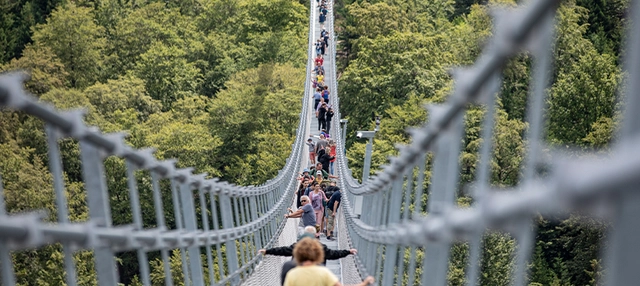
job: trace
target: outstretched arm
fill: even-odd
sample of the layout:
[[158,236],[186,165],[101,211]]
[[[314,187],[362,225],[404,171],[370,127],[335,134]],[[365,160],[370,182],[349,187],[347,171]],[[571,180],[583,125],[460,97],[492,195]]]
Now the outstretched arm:
[[289,246],[286,246],[278,247],[267,249],[260,249],[259,252],[264,255],[286,256],[292,256],[293,252],[293,245]]
[[301,208],[290,214],[284,214],[285,218],[298,218],[302,216],[303,212],[302,208]]
[[327,260],[335,260],[343,258],[351,254],[356,254],[357,250],[356,249],[344,250],[336,250],[328,249],[329,248],[325,249],[325,256]]

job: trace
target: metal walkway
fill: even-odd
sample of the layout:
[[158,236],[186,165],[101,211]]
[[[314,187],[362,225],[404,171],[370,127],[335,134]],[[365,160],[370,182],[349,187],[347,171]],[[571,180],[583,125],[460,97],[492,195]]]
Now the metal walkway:
[[[280,273],[282,264],[292,258],[286,258],[267,255],[257,267],[255,271],[242,285],[278,285],[280,282]],[[361,281],[359,276],[355,268],[355,261],[352,255],[339,260],[328,260],[326,265],[342,282],[355,283]],[[331,249],[349,249],[352,247],[348,242],[347,233],[345,225],[344,217],[339,214],[336,227],[337,239],[332,241],[327,240],[324,236],[320,238],[321,242]],[[289,219],[275,246],[283,246],[290,245],[297,240],[297,227],[299,219]],[[335,57],[331,56],[327,56],[324,61],[325,73],[325,83],[330,86],[334,84],[335,78]],[[307,134],[316,139],[320,133],[318,130],[318,122],[314,114],[313,105],[313,101],[309,101],[309,106],[305,107],[313,112],[308,113],[309,124],[306,128]],[[311,12],[311,16],[314,20],[313,30],[310,31],[314,39],[320,38],[320,33],[322,28],[317,19],[318,10],[314,8]],[[328,19],[324,27],[333,36],[333,14],[330,10]],[[308,156],[302,158],[302,162],[303,169],[309,167]],[[339,130],[339,126],[334,129],[337,124],[333,124],[331,134],[335,134],[335,130]],[[346,274],[343,279],[343,269],[342,264],[345,264]],[[335,50],[328,50],[326,54],[332,54]],[[310,86],[309,94],[313,94],[313,88]],[[335,122],[340,121],[335,118]]]
[[[531,220],[539,215],[548,216],[580,210],[583,214],[597,216],[596,210],[606,210],[612,226],[604,261],[606,265],[605,285],[635,285],[639,281],[640,229],[636,219],[640,216],[640,154],[636,149],[640,140],[640,98],[635,91],[640,89],[640,1],[631,1],[625,63],[628,80],[624,95],[622,126],[608,155],[565,156],[559,152],[550,158],[542,156],[547,148],[542,136],[545,98],[552,62],[551,48],[558,0],[538,0],[493,13],[495,27],[484,52],[473,66],[459,69],[454,74],[454,91],[444,104],[429,106],[429,120],[422,126],[411,130],[412,144],[400,148],[400,154],[372,178],[360,185],[351,175],[346,158],[340,156],[336,163],[343,200],[338,221],[338,248],[358,248],[358,255],[340,260],[340,275],[344,283],[357,283],[362,276],[374,275],[379,285],[446,285],[451,244],[466,241],[470,246],[466,285],[478,285],[482,237],[489,229],[508,233],[517,240],[516,270],[511,275],[515,286],[527,285],[527,270],[535,235]],[[11,252],[38,248],[59,242],[63,247],[67,285],[77,285],[73,252],[84,249],[93,250],[98,283],[102,286],[117,285],[115,252],[136,250],[142,283],[150,286],[147,252],[159,250],[166,266],[169,250],[180,249],[184,278],[180,282],[186,285],[204,285],[206,279],[217,285],[273,285],[271,276],[278,277],[281,259],[257,256],[257,249],[292,243],[295,238],[295,220],[287,221],[283,218],[297,184],[296,173],[306,166],[307,149],[304,143],[314,126],[310,113],[310,80],[306,80],[299,126],[290,157],[278,176],[260,186],[239,187],[184,169],[177,169],[172,161],[158,161],[149,150],[135,150],[126,145],[120,134],[105,134],[83,124],[81,112],[56,110],[24,92],[22,73],[0,74],[0,107],[21,111],[40,118],[46,123],[50,170],[53,178],[59,222],[44,222],[39,212],[7,214],[4,203],[4,193],[0,184],[0,270],[2,285],[16,285]],[[528,104],[528,147],[522,181],[515,188],[501,189],[489,183],[495,100],[501,81],[501,73],[508,60],[521,52],[531,53],[534,65]],[[460,147],[464,114],[469,105],[482,105],[487,111],[482,132],[483,139],[471,207],[456,206]],[[74,138],[79,141],[82,167],[87,194],[90,219],[82,223],[69,223],[59,147],[60,138]],[[130,226],[113,226],[105,179],[104,160],[109,155],[126,161],[133,221]],[[134,170],[149,170],[158,227],[148,229],[142,227],[138,191]],[[340,119],[338,90],[335,80],[335,38],[325,65],[336,122]],[[166,229],[159,182],[169,180],[177,228]],[[312,42],[317,31],[313,12],[310,21],[308,76],[313,58]],[[354,208],[357,196],[362,196],[364,205],[376,207],[360,219]],[[333,124],[333,137],[338,143],[338,153],[344,154],[343,137],[339,124]],[[434,172],[428,188],[424,189],[426,168]],[[165,285],[174,284],[169,267],[165,267]],[[412,199],[429,193],[427,205]],[[420,258],[416,253],[418,249],[426,254]],[[331,20],[327,27],[333,32]]]

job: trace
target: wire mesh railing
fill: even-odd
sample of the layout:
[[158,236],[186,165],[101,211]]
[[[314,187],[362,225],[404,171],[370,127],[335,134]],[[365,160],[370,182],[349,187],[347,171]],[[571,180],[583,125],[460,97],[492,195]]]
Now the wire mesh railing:
[[[143,285],[151,285],[148,252],[160,250],[162,259],[165,285],[174,285],[169,261],[170,249],[180,249],[182,269],[182,284],[187,285],[204,285],[206,281],[218,285],[237,285],[251,273],[260,260],[257,250],[269,246],[277,238],[285,223],[282,215],[291,204],[292,190],[297,187],[296,175],[300,171],[308,119],[310,78],[306,79],[298,130],[290,155],[276,177],[259,186],[240,187],[202,174],[193,174],[193,168],[178,169],[175,160],[160,161],[155,158],[151,149],[136,150],[125,143],[123,134],[104,134],[96,128],[85,125],[83,121],[84,112],[80,110],[62,111],[38,100],[23,89],[27,74],[15,72],[0,75],[0,107],[23,112],[41,119],[45,124],[50,172],[52,173],[58,222],[45,221],[41,211],[8,214],[4,202],[4,193],[0,176],[0,264],[2,284],[8,286],[17,284],[10,252],[35,249],[58,242],[63,246],[66,285],[77,285],[76,266],[72,256],[79,250],[93,250],[98,285],[118,285],[115,253],[136,250],[140,272],[139,276]],[[84,222],[69,222],[62,161],[58,143],[66,137],[79,141],[83,180],[87,197],[89,220]],[[131,225],[113,226],[104,167],[104,162],[109,156],[125,160],[132,216]],[[156,227],[143,228],[136,171],[147,171],[151,180]],[[164,179],[169,181],[176,228],[169,229],[166,222],[160,184]],[[307,75],[312,67],[313,35],[309,34]],[[309,27],[314,24],[314,19],[309,17]],[[201,258],[201,251],[205,252],[206,259]]]
[[[625,88],[624,115],[618,141],[605,157],[592,154],[578,158],[558,154],[542,161],[544,146],[543,138],[545,95],[549,86],[556,11],[560,0],[529,1],[511,9],[494,9],[494,30],[487,46],[474,65],[453,71],[454,89],[444,104],[427,106],[428,120],[423,126],[411,130],[412,144],[398,148],[400,152],[372,178],[361,184],[352,176],[345,156],[338,156],[337,170],[344,196],[342,205],[348,226],[351,244],[359,250],[356,261],[361,276],[373,275],[380,285],[447,285],[451,246],[457,242],[466,242],[469,246],[468,263],[465,272],[467,285],[479,284],[482,238],[489,231],[497,230],[507,232],[516,240],[515,271],[510,273],[514,286],[527,285],[527,271],[535,237],[533,219],[540,215],[547,217],[579,210],[596,217],[593,207],[610,210],[612,229],[604,259],[607,263],[605,285],[633,285],[640,277],[638,266],[640,229],[634,221],[640,214],[640,193],[636,188],[640,175],[640,155],[632,149],[638,140],[640,101],[634,91],[638,90],[640,70],[640,3],[632,0],[626,51],[628,55],[626,61],[628,84]],[[493,129],[495,122],[496,97],[501,85],[502,72],[509,59],[522,52],[529,52],[534,60],[527,113],[528,128],[527,137],[528,147],[520,183],[514,188],[498,188],[490,185]],[[473,105],[484,107],[482,142],[475,181],[471,184],[473,202],[470,207],[457,206],[456,199],[459,189],[459,162],[466,110]],[[337,141],[339,154],[344,154],[345,130],[336,130],[332,137]],[[331,88],[334,109],[340,119],[338,89],[336,83]],[[358,196],[363,196],[363,214],[356,213],[355,202]],[[429,194],[426,206],[421,205],[423,194]],[[430,178],[425,178],[426,169],[432,170]],[[424,253],[419,258],[417,249]]]
[[[606,158],[572,158],[557,156],[548,162],[541,162],[545,90],[548,86],[555,11],[559,1],[535,1],[511,10],[496,10],[494,35],[485,51],[474,66],[454,72],[455,90],[445,104],[429,106],[429,123],[412,130],[412,145],[400,147],[400,154],[371,179],[361,184],[351,176],[345,156],[338,156],[337,170],[344,195],[343,207],[352,245],[360,250],[356,260],[361,276],[374,275],[381,285],[446,285],[450,249],[452,242],[463,241],[470,243],[469,266],[466,272],[468,286],[478,283],[481,241],[488,228],[512,233],[518,242],[516,270],[512,275],[516,285],[526,285],[526,272],[535,233],[531,224],[531,218],[586,209],[598,203],[613,209],[611,219],[613,225],[606,257],[608,268],[606,285],[633,285],[640,279],[636,261],[640,254],[640,231],[634,219],[640,215],[640,194],[634,188],[640,179],[640,155],[634,151],[640,127],[635,117],[640,113],[640,100],[633,93],[640,81],[633,80],[640,75],[640,11],[638,1],[632,1],[626,64],[628,76],[624,117],[619,141]],[[157,161],[150,150],[136,150],[126,145],[121,134],[106,134],[85,125],[80,111],[59,111],[27,94],[23,88],[24,74],[0,74],[0,105],[39,117],[45,122],[50,171],[53,177],[58,215],[58,223],[43,221],[41,213],[7,214],[2,195],[0,199],[0,265],[3,285],[16,285],[10,251],[37,248],[59,242],[63,246],[67,285],[77,285],[73,252],[82,249],[94,250],[99,285],[117,285],[115,252],[135,250],[139,260],[142,283],[149,286],[148,251],[161,250],[166,284],[173,285],[167,250],[180,248],[185,284],[204,285],[205,275],[218,284],[239,284],[260,261],[255,250],[269,245],[284,225],[282,216],[291,201],[288,190],[294,189],[305,144],[310,81],[307,77],[298,133],[289,158],[277,177],[258,187],[241,187],[207,178],[207,174],[192,174],[192,169],[177,169],[174,161]],[[495,99],[501,82],[501,72],[507,61],[523,49],[531,53],[534,60],[533,78],[528,111],[528,149],[523,178],[517,188],[497,189],[488,184]],[[465,109],[471,104],[485,105],[486,111],[482,136],[483,140],[471,207],[463,208],[456,205],[460,148]],[[79,141],[90,219],[84,223],[69,222],[59,146],[61,138],[73,138]],[[130,226],[113,226],[104,175],[104,159],[111,155],[125,160],[133,220]],[[146,170],[150,173],[157,227],[148,229],[142,227],[135,170]],[[164,220],[159,184],[162,179],[170,181],[176,229],[168,229]],[[339,101],[335,73],[335,35],[332,20],[326,23],[334,38],[329,49],[334,76],[331,87],[332,103],[339,119]],[[364,205],[375,210],[356,215],[354,208],[355,196],[363,196]],[[344,154],[344,134],[334,127],[339,154]],[[313,37],[309,34],[307,76],[312,64]],[[423,189],[427,167],[434,171],[429,188]],[[542,175],[535,171],[544,163],[549,172]],[[429,193],[427,205],[421,207],[421,196]],[[206,254],[206,269],[200,256],[203,247]],[[421,261],[416,254],[417,248],[426,252]],[[409,263],[404,263],[402,255],[409,251]],[[425,207],[429,214],[425,216],[419,211]]]

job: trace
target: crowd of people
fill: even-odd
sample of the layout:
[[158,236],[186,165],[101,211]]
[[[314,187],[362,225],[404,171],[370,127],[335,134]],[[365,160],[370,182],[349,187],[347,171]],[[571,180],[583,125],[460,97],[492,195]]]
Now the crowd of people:
[[[334,113],[330,103],[329,88],[325,83],[324,57],[328,48],[329,32],[323,27],[330,9],[330,4],[325,0],[317,0],[318,20],[321,27],[320,38],[315,42],[316,58],[314,58],[314,68],[311,75],[314,91],[313,95],[314,101],[313,110],[318,121],[317,140],[312,134],[306,143],[309,149],[309,159],[310,167],[303,170],[298,177],[299,184],[295,192],[295,210],[290,208],[284,218],[300,218],[298,228],[298,242],[288,246],[259,250],[262,255],[293,256],[293,260],[286,262],[283,266],[281,276],[281,284],[288,286],[337,286],[342,285],[334,274],[324,266],[327,260],[339,259],[357,253],[357,249],[339,250],[332,250],[320,242],[321,237],[330,241],[335,239],[334,231],[336,218],[342,198],[341,192],[336,180],[340,178],[334,175],[334,163],[336,159],[336,142],[330,137],[331,123]],[[360,285],[369,285],[375,282],[373,277],[367,277]]]

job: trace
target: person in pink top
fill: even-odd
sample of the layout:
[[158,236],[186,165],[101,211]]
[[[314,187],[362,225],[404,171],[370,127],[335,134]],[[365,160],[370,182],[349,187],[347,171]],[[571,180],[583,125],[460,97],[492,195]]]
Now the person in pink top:
[[320,226],[320,230],[322,230],[324,226],[323,218],[324,216],[324,207],[323,202],[329,201],[324,192],[319,185],[316,185],[313,191],[309,193],[309,197],[313,208],[315,213],[316,221]]

